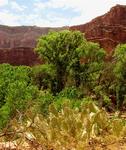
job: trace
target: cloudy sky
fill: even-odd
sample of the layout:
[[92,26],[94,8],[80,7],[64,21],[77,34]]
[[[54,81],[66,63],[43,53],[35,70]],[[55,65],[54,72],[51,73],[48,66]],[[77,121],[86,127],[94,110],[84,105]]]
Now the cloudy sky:
[[44,27],[45,26],[50,26],[54,27],[59,26],[64,26],[80,24],[86,23],[97,16],[101,15],[107,12],[113,6],[117,4],[121,4],[126,5],[126,0],[0,0],[0,24],[13,26],[26,25],[35,25]]

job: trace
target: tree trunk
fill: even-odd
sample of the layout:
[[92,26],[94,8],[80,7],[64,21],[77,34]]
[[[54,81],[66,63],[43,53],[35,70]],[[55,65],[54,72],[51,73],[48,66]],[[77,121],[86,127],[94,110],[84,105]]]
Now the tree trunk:
[[65,71],[66,73],[65,69],[63,70],[60,66],[60,69],[57,69],[57,74],[56,78],[52,81],[51,86],[51,90],[53,93],[55,95],[64,89],[65,85],[65,79],[64,81],[65,75]]

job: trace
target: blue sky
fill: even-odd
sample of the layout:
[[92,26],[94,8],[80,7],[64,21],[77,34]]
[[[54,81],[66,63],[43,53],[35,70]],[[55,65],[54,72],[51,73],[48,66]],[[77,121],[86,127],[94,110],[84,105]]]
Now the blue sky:
[[45,27],[47,26],[54,27],[61,26],[65,26],[81,24],[85,23],[96,17],[105,13],[113,6],[117,4],[119,4],[126,5],[126,0],[0,0],[0,24],[13,26],[26,25],[33,25]]

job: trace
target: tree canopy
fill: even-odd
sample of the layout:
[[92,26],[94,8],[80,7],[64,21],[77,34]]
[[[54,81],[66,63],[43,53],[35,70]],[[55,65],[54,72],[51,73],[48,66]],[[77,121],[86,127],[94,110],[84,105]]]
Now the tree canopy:
[[77,51],[77,47],[78,49],[84,41],[85,40],[83,34],[78,31],[73,31],[63,30],[65,31],[55,32],[51,32],[47,35],[41,37],[38,42],[36,50],[40,57],[45,60],[47,64],[51,64],[54,65],[56,72],[56,77],[52,83],[52,85],[54,93],[57,92],[61,91],[64,88],[65,84],[66,75],[71,65],[75,63],[78,59]]
[[[42,36],[38,41],[37,48],[36,46],[36,51],[42,59],[44,59],[47,64],[51,64],[54,65],[56,72],[56,77],[52,83],[53,90],[54,94],[55,92],[59,92],[64,88],[67,76],[70,72],[70,70],[73,70],[74,77],[76,84],[76,86],[79,86],[81,81],[83,81],[79,78],[82,78],[87,79],[86,74],[93,73],[99,70],[99,68],[101,65],[100,61],[104,62],[103,61],[105,55],[105,51],[103,49],[102,50],[98,44],[90,42],[87,41],[82,33],[78,31],[74,31],[64,30],[65,31],[55,32],[51,32],[47,35]],[[81,59],[82,59],[86,62],[83,64],[81,64]]]

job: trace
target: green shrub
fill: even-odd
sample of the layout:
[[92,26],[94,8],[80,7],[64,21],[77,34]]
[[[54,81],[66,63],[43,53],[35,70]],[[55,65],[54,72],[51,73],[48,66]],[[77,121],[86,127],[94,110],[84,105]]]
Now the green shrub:
[[55,67],[52,65],[46,64],[42,64],[44,65],[39,65],[32,68],[32,76],[31,74],[33,84],[37,85],[40,90],[41,88],[44,89],[51,88],[50,85],[51,87],[51,83],[55,75]]
[[7,91],[8,93],[6,97],[6,102],[9,102],[11,106],[11,102],[13,106],[13,110],[18,109],[16,110],[23,111],[29,106],[26,104],[30,103],[28,102],[36,98],[37,97],[37,93],[38,91],[37,87],[36,87],[32,85],[27,85],[27,83],[26,82],[16,81],[9,86]]
[[9,120],[17,115],[18,117],[23,116],[23,115],[28,108],[32,106],[32,104],[36,98],[37,97],[38,89],[34,86],[31,85],[27,86],[27,83],[19,81],[15,81],[14,83],[9,85],[7,92],[9,93],[6,96],[6,102],[0,109],[0,128],[4,127]]
[[0,130],[4,128],[10,120],[11,110],[11,106],[7,103],[1,107],[0,110]]
[[83,93],[77,88],[73,86],[71,87],[67,87],[63,89],[60,93],[58,93],[56,97],[59,98],[64,97],[70,99],[78,99],[82,97],[83,95]]
[[57,110],[60,111],[64,105],[65,102],[67,104],[68,103],[70,107],[71,108],[75,109],[76,108],[80,108],[82,101],[83,100],[75,99],[68,99],[64,97],[62,97],[60,98],[55,100],[53,103]]
[[35,107],[37,110],[37,112],[43,114],[44,116],[48,115],[48,113],[49,105],[53,103],[54,101],[54,96],[48,91],[40,91],[39,94],[38,98],[37,96],[37,101],[35,105]]
[[29,85],[31,81],[30,77],[31,69],[30,67],[22,66],[16,66],[14,67],[8,64],[1,64],[0,67],[0,109],[6,102],[6,96],[8,95],[8,91],[7,91],[9,86],[15,82],[17,81],[24,82],[28,85],[28,83]]
[[12,66],[8,64],[1,64],[0,67],[0,128],[4,127],[8,121],[10,119],[18,113],[16,112],[24,113],[26,109],[27,109],[29,104],[27,104],[35,99],[36,99],[38,91],[37,87],[31,84],[31,76],[30,78],[31,72],[31,68],[26,66]]

